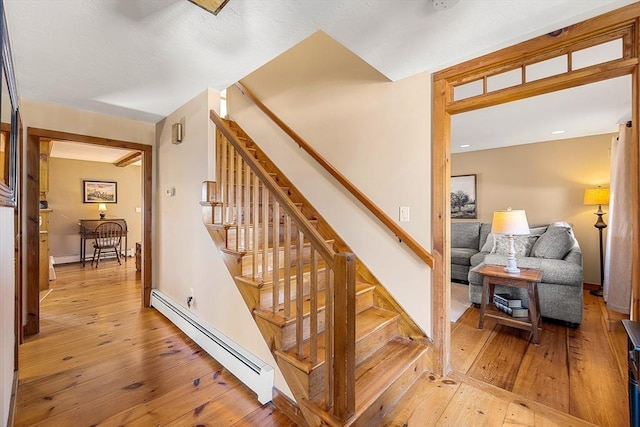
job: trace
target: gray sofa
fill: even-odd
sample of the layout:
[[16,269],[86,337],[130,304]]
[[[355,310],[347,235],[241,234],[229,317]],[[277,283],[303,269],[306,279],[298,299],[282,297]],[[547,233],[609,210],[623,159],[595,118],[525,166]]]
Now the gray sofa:
[[[563,321],[575,327],[582,322],[583,296],[583,271],[581,250],[569,224],[561,222],[548,225],[531,227],[531,236],[516,236],[517,260],[518,267],[542,269],[543,273],[542,280],[538,287],[541,313],[543,317]],[[476,272],[483,264],[496,265],[506,265],[506,240],[505,236],[490,234],[490,224],[472,223],[452,223],[452,280],[460,280],[466,266],[468,273],[465,280],[469,283],[469,295],[472,303],[477,304],[481,303],[482,276]],[[526,291],[496,286],[496,292],[507,292],[526,300]],[[478,249],[467,247],[454,249],[453,244],[465,243],[469,246],[473,246],[476,238],[478,242]]]
[[457,282],[468,283],[468,278],[469,270],[483,261],[486,253],[480,253],[484,245],[491,230],[491,224],[487,223],[473,222],[452,222],[451,227],[451,279]]

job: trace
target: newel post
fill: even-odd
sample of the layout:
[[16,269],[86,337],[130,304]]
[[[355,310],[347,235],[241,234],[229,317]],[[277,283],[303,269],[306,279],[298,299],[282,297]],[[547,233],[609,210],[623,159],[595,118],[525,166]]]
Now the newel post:
[[355,305],[356,295],[355,288],[356,258],[354,254],[348,253],[337,253],[335,257],[334,283],[335,287],[335,322],[334,335],[335,357],[335,382],[334,395],[335,413],[338,418],[344,421],[348,420],[355,413],[355,325],[356,309]]

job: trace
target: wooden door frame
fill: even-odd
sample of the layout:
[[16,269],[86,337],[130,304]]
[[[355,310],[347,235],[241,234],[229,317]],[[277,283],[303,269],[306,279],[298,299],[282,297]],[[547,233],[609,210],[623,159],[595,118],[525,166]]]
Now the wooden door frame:
[[[638,320],[640,315],[640,249],[638,244],[640,236],[640,166],[638,123],[640,123],[639,99],[640,81],[638,65],[638,54],[640,47],[640,3],[635,3],[588,20],[437,72],[433,76],[432,150],[433,159],[432,172],[432,218],[434,267],[432,271],[432,320],[435,351],[433,370],[444,376],[451,371],[450,279],[451,273],[450,256],[450,194],[451,158],[450,142],[452,115],[497,105],[625,75],[632,75],[632,145],[631,187],[633,216],[632,287],[631,320]],[[524,66],[619,37],[623,37],[623,58],[572,71],[568,59],[568,72],[492,92],[487,91],[487,77],[520,68],[525,76]],[[482,79],[483,94],[454,102],[454,87]]]
[[141,302],[142,307],[149,307],[152,284],[152,248],[151,244],[152,218],[152,146],[133,142],[29,127],[27,131],[26,191],[27,241],[26,262],[27,266],[26,281],[26,323],[24,327],[24,335],[32,335],[39,332],[39,200],[39,143],[41,138],[77,142],[138,151],[142,152],[142,240],[143,244],[141,281],[142,279]]

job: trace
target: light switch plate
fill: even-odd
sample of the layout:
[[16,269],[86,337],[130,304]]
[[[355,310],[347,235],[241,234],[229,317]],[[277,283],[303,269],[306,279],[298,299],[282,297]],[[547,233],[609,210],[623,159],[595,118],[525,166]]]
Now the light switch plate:
[[410,220],[410,208],[405,206],[401,206],[399,212],[399,218],[400,222],[409,222]]

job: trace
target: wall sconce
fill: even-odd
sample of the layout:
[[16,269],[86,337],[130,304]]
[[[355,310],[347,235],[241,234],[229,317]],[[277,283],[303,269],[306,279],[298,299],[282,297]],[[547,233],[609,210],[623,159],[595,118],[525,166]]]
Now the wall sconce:
[[105,219],[106,211],[107,211],[107,207],[105,203],[99,203],[98,208],[98,210],[100,214],[100,219],[103,220]]
[[179,123],[174,123],[172,126],[172,143],[175,144],[179,144],[182,142],[183,138],[183,127],[182,123],[177,122]]

